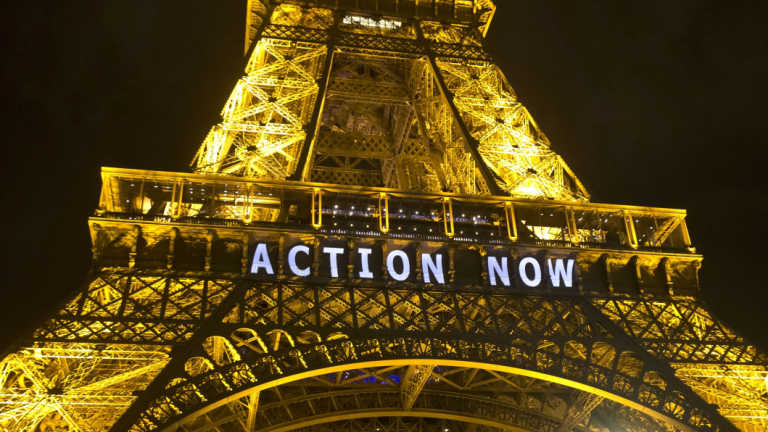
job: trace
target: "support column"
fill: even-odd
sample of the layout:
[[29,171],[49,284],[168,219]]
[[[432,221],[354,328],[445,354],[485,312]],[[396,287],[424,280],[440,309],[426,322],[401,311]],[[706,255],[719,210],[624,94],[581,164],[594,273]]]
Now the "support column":
[[434,365],[411,365],[408,368],[401,384],[401,398],[403,409],[410,410],[413,406],[427,381],[431,376]]
[[306,136],[300,152],[298,162],[294,173],[287,178],[287,180],[304,181],[308,181],[311,168],[314,149],[316,143],[324,105],[330,80],[330,76],[335,52],[335,42],[338,26],[342,18],[341,14],[337,12],[334,17],[334,22],[332,27],[328,30],[329,36],[325,60],[318,84],[318,90],[309,124],[305,128],[306,132]]
[[246,431],[251,431],[255,430],[256,417],[258,410],[258,406],[259,402],[260,392],[256,392],[251,394],[248,400],[248,408],[247,406],[248,413],[246,423]]
[[426,47],[427,55],[431,69],[437,81],[441,92],[453,115],[454,119],[457,123],[461,131],[467,145],[467,149],[472,156],[484,179],[492,195],[507,195],[507,193],[500,188],[496,182],[496,176],[486,164],[479,152],[478,147],[479,143],[470,133],[468,128],[456,106],[453,101],[453,95],[448,88],[440,70],[436,62],[436,58],[430,43],[424,36],[420,23],[416,25],[417,36],[420,42]]

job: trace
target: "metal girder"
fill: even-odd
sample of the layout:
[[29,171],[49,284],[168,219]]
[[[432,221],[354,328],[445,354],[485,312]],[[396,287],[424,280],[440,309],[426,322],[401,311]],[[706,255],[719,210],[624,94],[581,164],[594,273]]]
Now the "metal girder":
[[[292,180],[307,181],[309,176],[313,154],[313,150],[316,144],[320,122],[320,118],[327,95],[330,78],[331,70],[335,53],[335,41],[332,36],[326,43],[326,56],[318,82],[319,91],[316,98],[307,129],[310,132],[305,139],[299,155],[299,159],[294,172],[287,178]],[[330,34],[334,34],[341,18],[340,14],[336,13],[334,17],[333,29]]]
[[[472,393],[431,389],[423,391],[423,398],[411,411],[401,408],[398,387],[366,384],[358,380],[345,385],[333,384],[312,386],[311,380],[306,380],[295,385],[284,385],[264,392],[272,402],[265,402],[254,428],[244,430],[283,430],[307,423],[313,423],[336,416],[355,414],[362,418],[376,418],[383,412],[414,412],[413,417],[425,413],[453,415],[465,422],[479,424],[503,424],[514,430],[543,431],[554,432],[562,420],[552,413],[532,406],[533,401],[528,399],[518,400],[494,397],[488,392]],[[193,432],[206,432],[216,426],[228,431],[239,430],[236,416],[224,410],[213,410],[204,415],[204,421],[190,421],[190,425],[201,425]],[[274,395],[279,388],[286,393],[291,392],[292,397],[277,399]],[[557,392],[557,388],[547,388],[537,396],[545,399],[547,390]],[[378,376],[387,374],[378,369],[374,374]],[[308,394],[304,386],[311,386]]]
[[[690,299],[638,299],[593,297],[590,301],[607,319],[616,323],[620,330],[657,358],[673,362],[673,368],[682,381],[709,402],[719,404],[721,413],[747,430],[760,430],[766,404],[759,395],[762,388],[758,382],[757,393],[746,395],[737,390],[758,379],[745,380],[723,368],[718,379],[707,378],[708,365],[740,370],[751,367],[760,375],[764,356],[709,315],[704,306]],[[225,296],[232,292],[236,281],[180,274],[168,275],[122,271],[104,271],[57,316],[36,333],[40,341],[50,340],[52,335],[58,335],[60,341],[91,341],[164,344],[170,341],[183,341],[177,328],[185,329],[190,334],[204,322]],[[352,297],[348,288],[289,285],[261,288],[249,287],[244,301],[239,303],[228,319],[234,325],[234,317],[252,317],[256,313],[286,328],[311,324],[332,328],[342,322],[348,322],[349,311],[354,311],[356,325],[363,330],[383,325],[398,328],[417,328],[429,323],[431,331],[451,332],[478,329],[490,336],[509,325],[497,320],[504,316],[504,302],[513,299],[501,294],[487,298],[479,293],[431,291],[415,300],[420,288],[392,287],[388,289],[358,287]],[[53,351],[46,347],[22,350],[30,357],[86,357],[89,349],[68,345]],[[112,349],[101,354],[116,359],[155,359],[155,354],[138,351]],[[573,342],[558,349],[562,352],[580,344],[586,347],[600,341],[592,336],[573,336]],[[307,321],[305,315],[313,307],[319,308],[320,321]],[[524,310],[536,309],[537,299],[531,298]],[[316,298],[328,299],[314,306],[305,299]],[[145,314],[149,309],[157,312],[154,318]],[[456,311],[456,316],[446,316],[444,311]],[[572,307],[562,303],[563,313]],[[525,319],[536,323],[535,314]],[[615,351],[609,358],[617,358]]]
[[[175,348],[171,359],[150,384],[140,395],[130,408],[124,412],[110,429],[116,431],[127,431],[138,417],[140,412],[144,412],[149,401],[157,394],[161,393],[163,388],[170,384],[173,377],[183,371],[188,357],[196,348],[204,343],[206,338],[216,327],[224,317],[243,297],[244,285],[237,286],[223,298],[218,306],[212,310],[208,320],[198,328],[196,332],[192,334],[186,343]],[[162,408],[166,415],[169,409],[174,413],[173,406]],[[155,416],[150,413],[150,419]],[[152,424],[149,419],[148,424]]]
[[[525,109],[495,83],[499,76],[506,83],[483,49],[477,28],[445,28],[429,21],[401,23],[389,33],[348,25],[340,11],[328,9],[309,9],[280,4],[274,8],[268,24],[263,24],[261,38],[255,42],[246,77],[236,87],[223,112],[224,121],[208,135],[196,158],[198,170],[273,179],[283,177],[292,179],[372,185],[395,181],[416,190],[453,190],[466,194],[505,194],[562,199],[584,199],[589,195],[559,156],[553,153]],[[316,143],[325,109],[336,51],[345,51],[353,55],[376,55],[394,61],[394,53],[408,54],[414,64],[427,58],[429,72],[410,85],[417,86],[420,79],[438,88],[443,108],[436,107],[421,95],[417,108],[436,112],[421,116],[420,132],[425,154],[417,156],[403,152],[382,162],[377,175],[369,176],[358,173],[334,173],[326,166],[313,176]],[[325,47],[323,65],[305,64],[302,55],[285,55],[271,45],[284,50]],[[403,104],[404,98],[375,97],[365,91],[358,91],[360,102],[371,104]],[[470,79],[475,73],[459,74],[459,81],[473,84],[456,86],[456,71],[463,68],[492,70],[493,74],[483,74],[482,79]],[[457,135],[462,137],[458,146],[452,145]],[[260,55],[266,49],[275,58]],[[302,87],[297,77],[303,77],[306,81]],[[568,190],[572,182],[579,190]],[[254,95],[249,97],[245,87]]]
[[318,104],[323,102],[325,85],[319,86],[316,80],[318,76],[323,76],[327,69],[319,67],[319,63],[328,65],[333,54],[323,45],[295,45],[260,39],[256,44],[246,71],[247,75],[237,84],[222,113],[223,121],[208,134],[196,158],[196,168],[201,172],[223,172],[255,177],[284,179],[293,172],[302,151],[298,143],[315,134],[307,134],[306,126],[316,117],[314,112],[307,109],[308,101],[315,100]]
[[119,414],[131,404],[135,398],[133,391],[147,385],[168,360],[168,350],[146,346],[123,347],[114,345],[77,344],[59,344],[47,343],[24,349],[3,359],[0,364],[0,424],[5,430],[21,432],[34,429],[38,424],[59,425],[66,424],[70,431],[79,430],[89,432],[103,425],[113,423]]
[[365,412],[336,413],[306,420],[283,426],[273,427],[262,429],[263,432],[288,432],[307,427],[331,423],[361,419],[368,419],[374,417],[386,417],[390,418],[399,417],[410,417],[414,418],[446,420],[464,423],[475,424],[507,431],[516,432],[527,432],[527,430],[501,422],[492,421],[465,415],[456,414],[452,412],[435,412],[427,410],[414,410],[410,411],[392,410],[370,410]]
[[412,409],[415,402],[431,375],[431,372],[435,365],[412,365],[408,367],[401,385],[401,392],[402,406],[404,410],[408,410]]
[[[492,370],[503,363],[505,368],[585,390],[671,421],[698,427],[710,423],[722,430],[729,430],[730,424],[679,381],[671,370],[646,353],[589,305],[578,299],[556,299],[482,295],[465,293],[386,290],[391,316],[403,317],[391,323],[382,309],[386,308],[382,293],[359,291],[356,295],[359,327],[345,334],[356,334],[357,340],[343,334],[339,319],[349,312],[344,305],[349,289],[298,285],[256,285],[246,291],[244,298],[262,304],[259,314],[271,322],[274,330],[244,329],[245,323],[230,322],[231,334],[227,335],[220,326],[217,333],[230,340],[235,350],[246,349],[241,362],[216,364],[207,372],[195,375],[175,375],[179,383],[156,395],[137,424],[160,426],[178,417],[162,409],[158,401],[170,401],[184,412],[209,409],[243,392],[259,391],[279,383],[289,382],[307,374],[320,375],[349,363],[394,364],[427,358],[442,359],[422,363],[435,365],[453,361]],[[432,321],[428,310],[456,311],[461,317]],[[377,331],[366,326],[373,319],[391,329],[386,332]],[[222,382],[218,391],[205,384],[214,378]],[[315,334],[318,342],[309,343],[304,334]],[[327,299],[319,304],[307,303],[312,298]],[[371,309],[374,304],[378,304],[376,315],[366,315]],[[466,327],[472,336],[456,330]],[[198,348],[199,356],[205,357],[204,348]],[[264,341],[262,345],[244,341]],[[206,395],[200,400],[197,393]]]
[[[475,163],[480,171],[487,186],[493,195],[503,195],[504,193],[497,183],[495,174],[490,170],[485,161],[479,153],[476,139],[470,133],[454,102],[452,94],[449,90],[435,59],[435,54],[430,50],[427,55],[431,70],[438,84],[444,100],[448,105],[459,128],[463,136],[467,149],[472,156]],[[420,25],[416,30],[420,41],[427,46],[427,43]]]
[[109,343],[114,342],[122,343],[168,345],[183,342],[206,320],[226,296],[235,289],[232,280],[156,274],[152,275],[130,272],[102,272],[88,285],[61,311],[38,329],[35,333],[35,339],[42,341]]
[[685,363],[689,362],[702,364],[702,370],[706,370],[705,364],[722,365],[766,365],[766,356],[758,351],[756,347],[746,344],[743,338],[714,318],[702,303],[689,299],[602,299],[596,298],[591,301],[598,309],[647,350],[656,356],[674,362]]
[[[379,1],[341,12],[336,0],[251,1],[246,26],[247,66],[222,111],[222,122],[210,130],[194,160],[199,175],[106,169],[97,217],[91,220],[95,278],[34,333],[33,342],[0,360],[0,428],[11,431],[58,430],[172,431],[283,430],[340,423],[351,427],[378,415],[397,419],[375,424],[428,432],[436,424],[470,423],[482,428],[564,431],[586,425],[633,424],[631,429],[734,430],[729,420],[746,432],[768,428],[768,357],[713,317],[697,299],[701,256],[694,253],[682,210],[589,204],[586,189],[548,141],[481,44],[494,8],[489,0],[419,3],[430,10],[403,12],[406,2]],[[516,282],[503,290],[489,286],[487,269],[480,270],[482,282],[456,282],[454,255],[450,255],[447,287],[352,278],[334,280],[319,278],[303,282],[284,273],[286,241],[320,243],[324,238],[381,245],[444,241],[451,252],[506,250],[515,255],[545,248],[578,257],[579,292],[529,291]],[[247,275],[252,236],[268,236],[277,243],[277,275],[267,282]],[[359,15],[363,10],[387,8],[395,15]],[[390,208],[400,208],[390,230]],[[417,416],[438,419],[429,426]]]
[[256,416],[258,411],[259,399],[259,393],[252,393],[248,398],[248,414],[246,424],[246,431],[250,431],[254,430],[255,425],[256,421]]
[[757,366],[733,364],[715,364],[684,363],[672,365],[678,377],[700,395],[708,402],[719,407],[719,411],[727,418],[736,424],[744,432],[756,432],[768,429],[768,368],[764,366]]
[[[400,55],[410,57],[418,56],[427,54],[426,46],[412,39],[374,35],[368,35],[344,31],[337,31],[337,44],[340,48],[358,52],[369,52],[373,54],[379,54]],[[292,40],[313,43],[327,43],[329,37],[327,33],[321,29],[312,29],[298,26],[270,24],[264,29],[264,37],[280,40]],[[442,57],[451,58],[459,60],[486,61],[491,61],[491,57],[482,47],[467,45],[460,43],[453,43],[433,42],[431,46],[434,52]]]
[[587,393],[579,393],[568,408],[567,415],[563,420],[560,426],[558,427],[557,432],[569,432],[573,431],[575,427],[584,423],[587,423],[592,412],[605,399],[598,395]]

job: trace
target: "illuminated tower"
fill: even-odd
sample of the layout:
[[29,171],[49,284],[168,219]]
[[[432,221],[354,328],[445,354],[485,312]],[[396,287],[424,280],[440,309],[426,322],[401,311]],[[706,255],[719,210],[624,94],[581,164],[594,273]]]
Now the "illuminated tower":
[[245,71],[194,159],[194,174],[103,168],[100,206],[89,220],[94,264],[89,283],[0,362],[0,428],[11,431],[207,432],[320,430],[431,431],[765,431],[768,425],[768,358],[712,316],[699,299],[701,257],[692,246],[682,210],[590,203],[587,191],[549,143],[482,46],[496,6],[488,0],[250,0],[247,9]]

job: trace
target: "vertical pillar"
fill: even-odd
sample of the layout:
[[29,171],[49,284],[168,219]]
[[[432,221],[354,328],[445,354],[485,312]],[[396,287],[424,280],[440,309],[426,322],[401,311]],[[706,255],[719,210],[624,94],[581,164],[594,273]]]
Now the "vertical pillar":
[[638,242],[637,237],[634,220],[630,213],[624,213],[623,217],[629,246],[634,249],[638,249]]
[[425,46],[430,67],[445,101],[448,105],[467,145],[467,149],[472,157],[490,191],[494,195],[507,195],[496,183],[496,176],[489,168],[480,154],[478,149],[479,143],[471,134],[460,113],[453,100],[453,95],[448,88],[443,76],[437,64],[434,52],[432,50],[430,42],[424,36],[420,23],[415,25],[419,42]]
[[140,244],[142,237],[142,231],[140,225],[134,225],[133,230],[134,239],[129,252],[129,258],[128,267],[131,269],[135,268],[136,260],[140,252]]
[[241,274],[244,276],[248,273],[248,261],[249,241],[250,239],[248,233],[243,233],[241,243],[241,252],[242,250],[241,259]]
[[286,244],[285,234],[280,234],[278,242],[278,246],[277,269],[277,276],[281,276],[285,274],[285,242]]
[[452,244],[447,246],[448,264],[448,283],[452,285],[455,281],[456,270],[455,263],[456,245]]
[[215,240],[215,232],[212,230],[208,230],[205,237],[206,241],[206,249],[204,269],[207,272],[211,271],[213,244]]
[[172,270],[174,266],[175,262],[175,256],[176,244],[179,234],[178,228],[173,228],[169,234],[169,247],[168,252],[166,256],[166,267],[168,270]]
[[321,121],[321,117],[327,93],[333,61],[335,53],[335,41],[339,23],[342,18],[341,12],[336,12],[334,18],[334,22],[332,26],[328,31],[329,35],[325,60],[320,78],[317,80],[318,90],[309,124],[305,127],[306,132],[306,136],[299,155],[297,166],[293,174],[287,178],[288,180],[307,181],[311,170],[314,146],[317,140],[317,135]]

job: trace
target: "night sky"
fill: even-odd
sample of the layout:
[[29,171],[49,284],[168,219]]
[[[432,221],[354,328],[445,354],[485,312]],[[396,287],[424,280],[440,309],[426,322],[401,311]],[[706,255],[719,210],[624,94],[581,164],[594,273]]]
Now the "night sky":
[[[488,37],[488,46],[532,115],[591,193],[594,202],[686,208],[693,242],[704,256],[703,295],[716,314],[768,352],[767,243],[768,201],[766,194],[766,102],[768,98],[768,2],[692,0],[654,1],[565,1],[497,0],[500,7]],[[219,120],[219,113],[245,63],[242,53],[245,1],[138,1],[15,2],[16,9],[4,13],[2,74],[5,163],[4,204],[5,281],[0,300],[0,347],[37,325],[84,282],[89,265],[90,245],[86,220],[97,205],[100,166],[185,171],[207,130]]]

